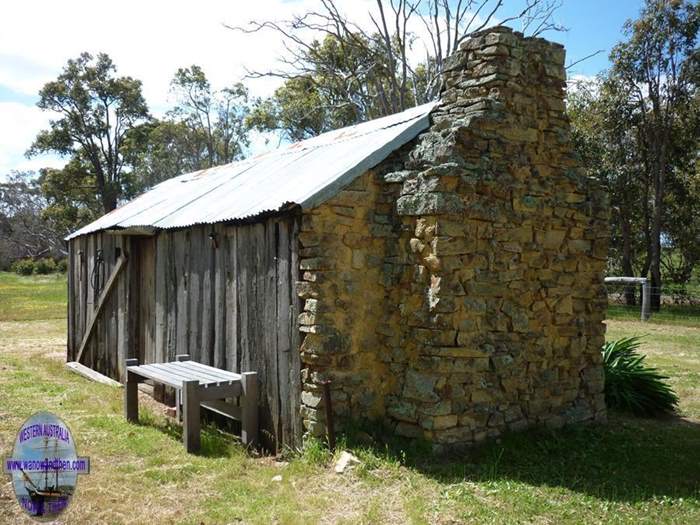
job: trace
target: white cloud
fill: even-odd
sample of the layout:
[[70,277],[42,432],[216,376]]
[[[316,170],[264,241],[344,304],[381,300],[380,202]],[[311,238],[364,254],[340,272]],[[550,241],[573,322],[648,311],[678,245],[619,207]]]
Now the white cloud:
[[[47,124],[48,117],[26,103],[33,98],[44,83],[55,78],[68,60],[85,51],[93,53],[106,52],[113,58],[120,75],[129,75],[142,80],[144,94],[153,113],[160,116],[170,105],[169,83],[177,68],[195,64],[202,66],[214,88],[218,89],[244,78],[246,69],[265,69],[277,66],[277,59],[285,54],[280,37],[272,32],[246,34],[225,28],[224,24],[235,26],[244,25],[250,20],[278,20],[319,7],[319,0],[258,0],[252,1],[192,0],[122,0],[110,3],[81,0],[67,2],[25,0],[4,3],[0,26],[0,96],[9,91],[17,94],[10,102],[21,102],[23,107],[6,103],[0,111],[0,175],[7,169],[36,164],[38,160],[28,161],[22,157],[38,131]],[[377,8],[374,0],[337,0],[338,9],[363,27],[372,30],[368,12]],[[269,95],[279,83],[278,79],[267,78],[246,82],[255,96]],[[425,36],[425,27],[416,19],[411,29],[421,36]],[[250,149],[264,148],[264,141],[256,136]],[[426,51],[418,44],[413,52],[419,61]]]
[[47,126],[50,116],[35,107],[15,102],[0,102],[0,177],[4,175],[11,170],[34,170],[44,167],[54,167],[62,165],[62,161],[57,156],[40,156],[30,159],[24,158],[24,153],[32,143],[38,131]]
[[[22,2],[6,2],[0,20],[0,93],[15,92],[15,98],[2,97],[0,111],[0,174],[8,170],[38,165],[38,160],[27,161],[23,156],[38,131],[47,125],[48,116],[25,103],[35,97],[43,84],[55,78],[68,60],[85,51],[93,53],[106,52],[112,57],[121,75],[129,75],[142,80],[144,94],[153,113],[159,116],[170,106],[169,84],[176,69],[196,63],[203,68],[216,89],[243,79],[247,68],[262,69],[272,66],[283,51],[281,39],[269,33],[245,34],[227,29],[224,25],[244,25],[251,19],[284,18],[318,4],[313,0],[257,0],[253,2],[209,0],[194,2],[190,0],[158,1],[126,0],[110,4],[88,0],[75,0],[69,3],[26,0]],[[247,82],[255,96],[269,95],[279,83],[275,78]],[[370,0],[354,1],[346,0],[340,3],[352,11],[366,11]]]

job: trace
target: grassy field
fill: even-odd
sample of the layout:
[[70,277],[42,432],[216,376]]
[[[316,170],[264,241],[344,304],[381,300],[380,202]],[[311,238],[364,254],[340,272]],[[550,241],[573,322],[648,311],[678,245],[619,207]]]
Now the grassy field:
[[[316,444],[282,459],[252,457],[228,436],[210,426],[203,435],[204,452],[196,456],[184,453],[178,429],[162,414],[160,406],[144,398],[141,425],[126,424],[122,415],[122,391],[90,382],[64,370],[65,320],[40,318],[30,309],[23,319],[18,308],[3,304],[7,298],[24,306],[29,300],[23,294],[34,291],[33,282],[1,275],[0,282],[0,455],[9,455],[16,432],[26,417],[43,408],[62,416],[76,436],[80,454],[92,457],[92,473],[80,479],[76,496],[63,518],[68,523],[413,523],[700,523],[700,326],[644,324],[626,319],[608,322],[608,337],[646,333],[644,348],[650,362],[668,374],[681,397],[681,417],[664,420],[643,420],[612,414],[606,426],[579,426],[556,431],[533,431],[511,436],[452,458],[437,458],[425,453],[425,447],[400,442],[384,443],[361,432],[342,444],[363,460],[359,467],[340,476],[332,471],[333,458]],[[0,483],[0,520],[33,523],[21,515],[6,477]],[[42,294],[49,306],[32,296],[36,306],[58,315],[64,282],[54,280]]]
[[62,274],[56,274],[26,277],[7,272],[0,272],[0,320],[9,321],[43,320],[54,319],[66,319],[66,276]]

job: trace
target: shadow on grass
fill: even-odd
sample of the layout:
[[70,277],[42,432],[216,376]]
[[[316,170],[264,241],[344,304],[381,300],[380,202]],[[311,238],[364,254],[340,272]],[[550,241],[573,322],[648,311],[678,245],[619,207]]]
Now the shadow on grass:
[[700,424],[677,418],[662,420],[637,419],[613,414],[607,425],[576,425],[558,430],[539,429],[506,435],[499,441],[472,448],[461,454],[437,457],[429,452],[429,445],[396,440],[380,442],[377,437],[368,447],[366,432],[348,433],[347,444],[363,455],[376,456],[402,463],[441,483],[452,484],[467,481],[477,482],[510,480],[537,486],[560,487],[610,501],[636,502],[658,497],[700,498]]
[[[201,446],[200,450],[196,455],[204,457],[219,458],[226,458],[234,456],[234,447],[242,450],[243,448],[236,436],[221,429],[231,430],[231,427],[217,423],[207,422],[203,424],[201,431]],[[142,411],[139,416],[139,425],[148,426],[156,429],[173,439],[177,441],[182,442],[183,425],[168,417],[156,417],[149,411]]]

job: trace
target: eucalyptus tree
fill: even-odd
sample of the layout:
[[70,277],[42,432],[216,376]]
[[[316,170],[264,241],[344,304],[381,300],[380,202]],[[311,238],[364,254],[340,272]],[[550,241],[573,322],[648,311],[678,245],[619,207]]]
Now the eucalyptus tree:
[[140,81],[127,76],[117,77],[115,64],[107,54],[99,54],[95,57],[88,53],[82,53],[78,58],[69,60],[57,79],[45,84],[39,93],[38,107],[57,116],[50,121],[48,129],[40,131],[27,154],[31,156],[39,153],[52,152],[74,159],[94,183],[94,191],[98,196],[103,212],[112,211],[124,196],[131,174],[128,162],[134,142],[127,139],[130,132],[150,118],[147,105],[143,96]]
[[652,287],[652,308],[658,309],[660,305],[660,295],[662,262],[662,238],[664,231],[664,210],[667,188],[667,181],[674,167],[674,142],[681,138],[678,129],[683,127],[683,116],[697,94],[697,71],[700,54],[696,48],[700,18],[700,4],[687,0],[647,0],[638,19],[625,23],[626,41],[617,45],[611,54],[612,74],[619,79],[629,96],[629,101],[635,107],[641,144],[642,164],[651,183],[650,208],[650,260],[649,271]]
[[439,92],[441,74],[447,57],[456,50],[463,41],[475,32],[493,25],[514,24],[530,35],[538,35],[546,31],[563,29],[554,22],[554,14],[561,4],[561,0],[522,0],[507,3],[503,0],[377,0],[364,21],[353,19],[341,9],[335,0],[319,0],[318,9],[312,9],[286,20],[252,20],[247,25],[230,28],[245,33],[269,32],[282,39],[286,52],[277,68],[248,72],[249,78],[273,77],[283,79],[283,85],[270,99],[258,100],[250,122],[262,129],[281,129],[290,138],[304,137],[335,128],[391,114],[435,99]]

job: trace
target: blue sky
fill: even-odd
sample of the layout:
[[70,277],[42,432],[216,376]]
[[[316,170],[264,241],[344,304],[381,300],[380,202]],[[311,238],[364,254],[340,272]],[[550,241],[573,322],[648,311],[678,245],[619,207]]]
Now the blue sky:
[[622,30],[624,22],[628,19],[637,17],[643,5],[643,0],[564,0],[564,4],[557,15],[557,21],[570,30],[562,33],[551,33],[546,37],[565,45],[567,52],[567,64],[580,59],[599,49],[604,49],[604,52],[573,67],[568,73],[572,74],[594,75],[609,67],[608,56],[613,46],[624,37]]
[[[23,155],[40,129],[46,127],[51,116],[36,108],[37,93],[41,86],[58,75],[66,61],[84,51],[109,53],[117,65],[119,74],[128,74],[143,81],[144,94],[153,114],[161,115],[172,102],[169,92],[169,82],[177,68],[196,63],[203,67],[215,88],[221,88],[242,78],[246,69],[268,68],[283,53],[279,39],[264,35],[244,35],[225,29],[222,24],[240,25],[251,19],[282,18],[316,6],[318,0],[258,0],[251,2],[224,0],[199,0],[195,9],[191,0],[120,0],[119,9],[110,9],[106,16],[93,0],[52,1],[48,0],[24,0],[3,4],[3,15],[0,19],[0,180],[11,170],[29,170],[47,166],[59,167],[64,161],[51,155],[27,160]],[[601,48],[603,53],[572,68],[568,74],[592,76],[609,66],[607,57],[610,50],[622,37],[622,25],[626,19],[638,16],[643,0],[565,0],[555,19],[570,30],[563,33],[548,33],[546,37],[566,45],[568,64]],[[375,0],[336,0],[342,9],[356,19],[366,15]],[[276,86],[276,80],[266,79],[248,83],[252,94],[258,96],[270,94]],[[253,153],[268,147],[258,136],[252,143]],[[523,0],[506,0],[506,4],[515,5]]]

